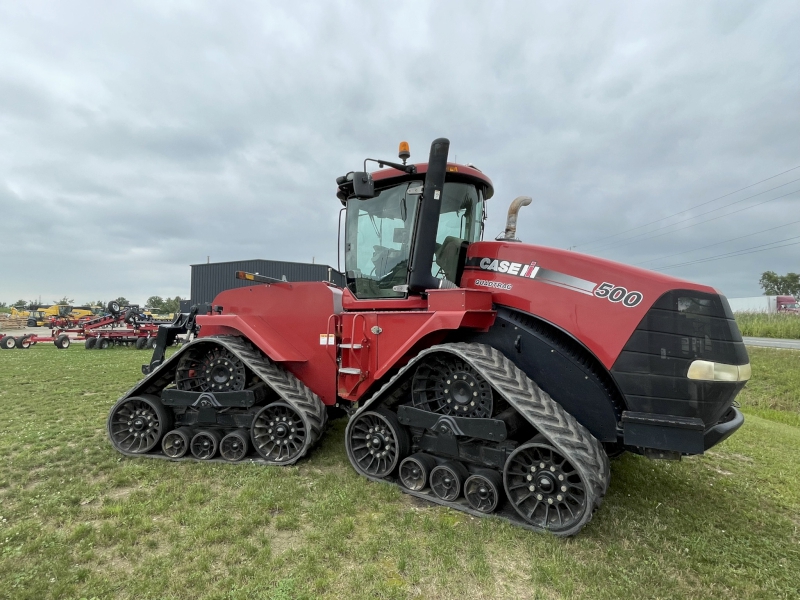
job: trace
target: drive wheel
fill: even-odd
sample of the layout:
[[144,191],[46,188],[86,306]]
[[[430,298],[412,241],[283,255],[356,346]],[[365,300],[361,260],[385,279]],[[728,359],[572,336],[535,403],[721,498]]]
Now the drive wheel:
[[432,456],[422,453],[416,453],[404,459],[400,464],[399,475],[401,481],[405,487],[413,491],[420,491],[427,486],[430,473],[436,465],[436,461]]
[[[240,358],[227,349],[214,345],[202,347],[190,352],[181,359],[176,370],[176,385],[179,390],[206,392],[240,391],[244,389],[246,381],[245,365]],[[154,343],[156,338],[150,338]]]
[[493,410],[493,399],[491,386],[477,371],[468,364],[455,356],[442,355],[428,358],[416,369],[412,384],[412,395],[413,405],[417,408],[441,414],[475,418],[490,418]]
[[139,454],[150,452],[160,441],[165,432],[172,428],[172,413],[163,407],[162,403],[157,397],[150,395],[141,395],[120,400],[112,409],[107,424],[107,428],[110,440],[116,449],[124,453]]
[[505,465],[503,478],[506,495],[518,513],[537,530],[548,531],[558,535],[573,535],[590,519],[594,504],[590,485],[584,481],[579,472],[569,460],[553,447],[543,442],[532,442],[518,447],[509,457]]
[[232,462],[237,462],[243,459],[249,451],[249,444],[247,434],[243,431],[237,430],[226,435],[222,440],[220,446],[220,453],[223,459]]
[[439,498],[446,501],[455,501],[460,495],[463,483],[469,475],[466,469],[460,462],[452,461],[447,461],[442,464],[434,468],[430,476],[430,482],[431,488],[435,495]]
[[86,339],[84,343],[85,349],[89,350],[94,348],[96,344],[97,340],[98,339],[94,337],[90,337]]
[[174,458],[179,458],[184,456],[188,451],[193,434],[192,430],[186,427],[183,427],[169,432],[164,437],[162,441],[162,450],[167,457]]
[[300,414],[289,404],[281,402],[277,402],[266,406],[254,418],[251,430],[251,438],[254,446],[259,455],[270,462],[279,463],[292,461],[301,453],[305,446],[308,433],[307,427]]
[[486,470],[483,470],[470,476],[464,483],[464,496],[471,507],[479,512],[490,513],[494,511],[498,505],[502,483],[502,478],[498,472]]
[[357,416],[348,428],[349,432],[346,439],[347,451],[351,462],[358,471],[370,477],[381,478],[388,476],[396,469],[401,459],[408,454],[410,445],[407,432],[400,424],[394,413],[382,408],[371,411],[366,411]]

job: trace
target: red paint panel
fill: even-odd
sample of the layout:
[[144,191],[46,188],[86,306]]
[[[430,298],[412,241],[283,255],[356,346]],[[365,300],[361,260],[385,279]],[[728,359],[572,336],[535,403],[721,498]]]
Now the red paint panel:
[[213,304],[223,306],[223,314],[197,316],[201,337],[224,334],[240,334],[247,338],[273,360],[279,363],[301,380],[328,405],[336,403],[336,361],[333,347],[320,344],[320,336],[328,333],[330,316],[340,311],[342,290],[317,282],[299,282],[288,284],[261,285],[224,291],[216,297]]
[[[518,309],[553,323],[571,334],[589,348],[607,368],[611,367],[645,313],[662,294],[672,289],[690,289],[717,294],[713,288],[689,282],[662,274],[579,253],[520,243],[498,242],[478,242],[470,246],[465,270],[461,282],[462,287],[491,291],[495,303]],[[624,288],[628,296],[619,291],[614,296],[621,296],[616,302],[595,295],[609,293],[618,288]],[[625,306],[625,300],[632,304],[637,298],[632,292],[641,292],[641,300],[633,306]],[[600,290],[602,283],[612,284]]]

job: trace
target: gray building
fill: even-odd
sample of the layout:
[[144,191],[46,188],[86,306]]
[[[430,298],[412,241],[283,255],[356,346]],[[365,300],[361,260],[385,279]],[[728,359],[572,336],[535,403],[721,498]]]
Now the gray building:
[[343,287],[345,283],[344,277],[339,271],[326,265],[254,259],[228,262],[199,264],[191,265],[191,297],[190,304],[211,303],[218,293],[228,289],[251,286],[253,282],[236,279],[235,275],[236,271],[244,271],[278,279],[285,279],[289,281],[329,281]]

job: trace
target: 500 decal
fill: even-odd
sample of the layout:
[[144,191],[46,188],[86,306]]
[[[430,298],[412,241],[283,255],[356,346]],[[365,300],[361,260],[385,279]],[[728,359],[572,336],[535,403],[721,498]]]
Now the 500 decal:
[[594,291],[594,296],[601,298],[606,298],[610,301],[616,303],[621,302],[624,307],[635,307],[643,300],[643,293],[636,291],[629,291],[625,288],[621,286],[615,286],[613,283],[603,282]]

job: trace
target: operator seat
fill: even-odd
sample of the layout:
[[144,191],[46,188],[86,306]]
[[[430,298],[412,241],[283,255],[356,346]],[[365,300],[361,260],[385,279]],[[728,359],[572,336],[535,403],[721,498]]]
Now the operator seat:
[[447,236],[438,248],[436,252],[435,261],[446,277],[450,282],[457,284],[456,277],[457,279],[459,256],[462,244],[465,240],[461,238],[453,236]]

